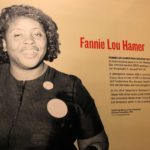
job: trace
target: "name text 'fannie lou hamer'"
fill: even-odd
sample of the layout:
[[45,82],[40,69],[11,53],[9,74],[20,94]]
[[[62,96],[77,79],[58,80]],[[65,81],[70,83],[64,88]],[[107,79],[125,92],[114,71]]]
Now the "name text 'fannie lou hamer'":
[[102,40],[99,38],[96,40],[89,40],[84,37],[80,37],[80,48],[93,49],[100,49],[115,50],[133,51],[144,51],[145,45],[146,44],[140,43],[130,42],[127,40],[122,40],[122,42],[111,41],[110,39],[105,40],[107,41]]

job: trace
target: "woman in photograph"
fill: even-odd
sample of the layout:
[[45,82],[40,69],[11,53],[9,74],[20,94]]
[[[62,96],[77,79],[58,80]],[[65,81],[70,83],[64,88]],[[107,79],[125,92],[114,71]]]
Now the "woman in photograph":
[[77,139],[78,146],[80,150],[108,150],[108,140],[102,123],[95,105],[94,101],[78,77],[60,72],[48,65],[47,66],[47,61],[51,62],[58,57],[59,52],[60,54],[57,27],[56,23],[50,17],[40,10],[31,6],[21,5],[15,5],[1,9],[0,20],[0,97],[0,149],[3,150],[76,150],[74,143]]

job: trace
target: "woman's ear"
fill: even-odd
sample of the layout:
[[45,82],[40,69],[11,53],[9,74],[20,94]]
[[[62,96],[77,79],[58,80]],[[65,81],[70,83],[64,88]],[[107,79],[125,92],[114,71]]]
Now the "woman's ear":
[[6,42],[3,38],[2,40],[3,46],[3,51],[6,52],[7,51]]

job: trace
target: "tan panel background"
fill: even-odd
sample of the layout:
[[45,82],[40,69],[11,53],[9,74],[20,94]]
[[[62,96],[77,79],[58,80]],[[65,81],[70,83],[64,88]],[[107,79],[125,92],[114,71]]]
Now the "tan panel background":
[[[14,4],[28,4],[40,8],[50,15],[56,22],[59,28],[61,47],[61,54],[57,60],[50,64],[59,70],[70,74],[74,74],[80,77],[87,88],[95,100],[109,138],[110,144],[110,150],[149,150],[150,126],[149,128],[150,120],[148,116],[150,112],[150,104],[139,106],[143,108],[141,112],[135,113],[131,116],[117,117],[112,117],[111,112],[112,106],[110,102],[109,72],[108,61],[108,56],[150,57],[150,45],[149,41],[150,29],[149,31],[150,23],[149,19],[150,9],[150,0],[40,0],[0,0],[0,8]],[[145,43],[145,52],[113,51],[80,48],[80,37],[83,36],[88,39],[95,40],[99,38],[103,40],[108,38],[115,41],[128,40],[132,42]]]

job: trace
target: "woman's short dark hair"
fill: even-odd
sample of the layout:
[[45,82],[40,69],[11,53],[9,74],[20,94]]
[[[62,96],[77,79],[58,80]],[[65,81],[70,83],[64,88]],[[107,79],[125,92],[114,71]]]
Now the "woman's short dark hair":
[[43,25],[46,34],[47,40],[47,52],[44,59],[51,61],[53,61],[58,55],[59,52],[60,54],[59,46],[59,42],[58,40],[59,36],[57,31],[58,29],[56,23],[47,15],[42,11],[39,9],[35,8],[31,6],[25,5],[15,5],[8,7],[4,8],[1,10],[0,19],[0,63],[8,63],[9,61],[9,57],[7,53],[3,51],[3,46],[2,41],[5,37],[5,33],[8,27],[9,27],[9,23],[13,18],[21,16],[28,17],[37,21],[41,24]]

